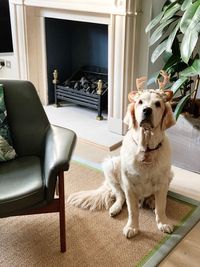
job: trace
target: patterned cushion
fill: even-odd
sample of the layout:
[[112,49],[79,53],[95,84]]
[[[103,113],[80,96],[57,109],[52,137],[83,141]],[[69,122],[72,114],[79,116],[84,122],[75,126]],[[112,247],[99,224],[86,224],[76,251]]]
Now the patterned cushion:
[[0,84],[0,162],[2,162],[15,158],[16,154],[16,153],[12,145],[12,142],[8,124],[7,123],[7,114],[4,99],[4,95],[3,86],[4,85]]

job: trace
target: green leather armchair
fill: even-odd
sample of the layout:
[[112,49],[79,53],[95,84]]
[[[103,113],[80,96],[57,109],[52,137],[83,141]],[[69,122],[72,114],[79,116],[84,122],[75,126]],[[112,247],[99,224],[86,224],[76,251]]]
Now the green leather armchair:
[[[10,129],[14,147],[18,156],[14,159],[0,164],[0,218],[12,216],[44,213],[53,212],[59,212],[60,226],[60,232],[61,252],[66,252],[65,227],[65,212],[64,189],[64,171],[68,170],[72,153],[76,142],[76,136],[73,131],[59,127],[50,125],[47,117],[34,86],[29,81],[0,80],[4,87],[5,102],[7,110],[8,122]],[[55,192],[57,180],[58,184],[59,193],[57,197]]]

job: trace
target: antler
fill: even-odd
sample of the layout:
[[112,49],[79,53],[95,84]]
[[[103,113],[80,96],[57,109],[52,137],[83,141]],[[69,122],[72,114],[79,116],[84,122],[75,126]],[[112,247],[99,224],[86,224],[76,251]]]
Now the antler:
[[146,82],[147,78],[148,77],[142,76],[144,77],[137,78],[136,81],[136,87],[138,91],[139,92],[143,91],[145,82]]
[[159,85],[159,89],[161,90],[164,90],[165,85],[169,82],[170,78],[170,75],[166,72],[163,70],[161,70],[160,73],[163,78],[163,81],[160,81],[158,78],[157,81]]
[[128,94],[128,98],[131,103],[134,103],[136,98],[138,95],[139,94],[143,91],[145,82],[146,82],[147,77],[143,76],[144,77],[136,78],[136,85],[137,91],[132,91]]

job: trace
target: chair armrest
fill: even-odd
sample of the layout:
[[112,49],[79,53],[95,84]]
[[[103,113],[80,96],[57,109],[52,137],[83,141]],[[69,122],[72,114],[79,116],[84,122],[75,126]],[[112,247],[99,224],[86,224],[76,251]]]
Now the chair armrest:
[[60,171],[64,171],[68,170],[71,157],[76,141],[76,134],[71,130],[56,126],[51,125],[48,130],[46,136],[44,154],[44,159],[43,172],[45,184],[47,191],[47,200],[53,199],[54,195],[55,187],[57,176]]

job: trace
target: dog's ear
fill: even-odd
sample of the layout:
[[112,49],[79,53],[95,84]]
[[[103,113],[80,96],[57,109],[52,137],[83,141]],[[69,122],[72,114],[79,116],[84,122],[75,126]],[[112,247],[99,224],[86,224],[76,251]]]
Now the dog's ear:
[[131,91],[128,95],[128,99],[130,103],[135,103],[136,99],[138,95],[138,92],[136,91]]
[[127,112],[124,118],[124,123],[128,125],[128,129],[129,129],[134,126],[136,126],[135,112],[134,103],[132,103],[128,105]]
[[171,106],[169,102],[166,102],[165,105],[165,109],[162,122],[162,130],[164,130],[170,128],[172,126],[176,123],[173,113]]
[[173,95],[173,91],[169,89],[170,90],[165,90],[164,93],[166,98],[166,102],[170,101],[172,99]]

